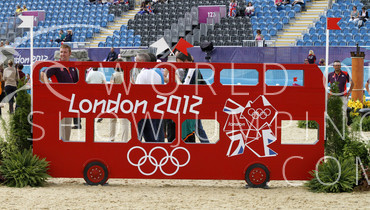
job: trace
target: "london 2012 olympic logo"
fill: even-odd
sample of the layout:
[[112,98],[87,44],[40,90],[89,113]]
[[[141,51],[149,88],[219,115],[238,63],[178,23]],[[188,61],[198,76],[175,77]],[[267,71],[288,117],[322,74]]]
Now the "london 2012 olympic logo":
[[[143,148],[139,146],[135,146],[130,149],[127,154],[127,159],[130,164],[137,167],[140,172],[144,175],[149,176],[154,174],[158,169],[159,168],[162,173],[167,176],[172,176],[176,174],[179,170],[180,168],[185,166],[189,163],[190,159],[190,154],[188,150],[186,148],[182,147],[177,147],[173,149],[170,153],[164,148],[159,146],[152,148],[147,154],[147,151]],[[181,150],[185,151],[187,155],[187,159],[184,163],[180,163],[180,162],[176,156],[176,151],[178,151]],[[131,152],[137,151],[141,150],[143,154],[136,163],[132,162],[130,156]],[[154,165],[154,169],[153,171],[149,173],[145,172],[142,170],[142,166],[147,163],[147,160],[153,167]],[[174,172],[170,173],[165,172],[162,167],[166,165],[171,164],[176,168]],[[162,151],[163,151],[165,155],[158,160],[157,158],[153,156],[153,152],[157,150]]]

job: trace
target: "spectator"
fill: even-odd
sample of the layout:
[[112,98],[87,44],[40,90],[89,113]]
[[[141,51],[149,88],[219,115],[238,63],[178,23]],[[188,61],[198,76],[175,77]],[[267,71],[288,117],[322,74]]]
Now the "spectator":
[[11,94],[17,90],[17,83],[19,79],[19,76],[16,69],[13,67],[13,63],[14,64],[12,60],[8,60],[8,67],[4,69],[3,76],[4,83],[6,95],[11,98],[8,98],[9,102],[9,110],[10,114],[13,114],[14,110],[14,96],[15,95]]
[[[130,131],[130,122],[129,120],[125,118],[126,119],[117,119],[121,122],[119,124],[121,125],[122,131],[122,138],[121,136],[122,141],[123,141],[127,142],[129,139],[128,135]],[[123,75],[123,70],[120,68],[115,68],[115,71],[112,76],[110,82],[112,84],[122,84],[124,80]],[[116,132],[116,128],[117,118],[111,118],[109,122],[110,130],[110,139],[111,141],[115,141]],[[124,60],[122,59],[118,59],[115,61],[121,62]]]
[[252,2],[248,2],[248,4],[245,10],[245,15],[249,17],[254,16],[254,5],[253,7]]
[[359,13],[356,6],[353,6],[353,11],[352,9],[350,16],[350,20],[348,21],[352,21],[355,22],[356,24],[359,19]]
[[325,59],[321,58],[319,61],[319,66],[325,66]]
[[258,34],[255,36],[255,40],[259,40],[257,41],[262,40],[264,39],[264,38],[262,34],[261,35],[261,30],[258,29],[256,32]]
[[0,47],[4,47],[4,42],[2,40],[0,43]]
[[[335,60],[333,65],[334,69],[334,72],[329,73],[327,79],[328,77],[328,82],[332,84],[333,83],[337,82],[338,84],[339,91],[339,95],[343,103],[342,109],[343,115],[344,116],[346,116],[347,106],[347,100],[352,91],[353,87],[354,87],[354,83],[350,78],[349,74],[346,72],[341,70],[341,62],[337,60]],[[348,82],[349,84],[350,82],[350,88],[348,92],[346,87]]]
[[364,24],[368,19],[369,18],[368,11],[366,11],[366,7],[362,7],[361,14],[360,13],[358,25],[360,27],[362,27]]
[[7,48],[11,48],[12,47],[7,39],[5,42],[5,46],[3,47]]
[[[55,83],[74,83],[78,82],[79,78],[78,77],[78,71],[77,69],[73,67],[67,68],[63,68],[53,67],[55,68],[51,68],[44,70],[46,71],[41,72],[41,81],[45,83],[49,83],[49,78],[51,78],[51,81]],[[60,138],[64,141],[69,141],[70,139],[72,118],[63,118],[60,123],[60,134],[61,132]],[[60,61],[69,61],[70,57],[72,53],[71,51],[71,47],[68,45],[61,45],[60,50]]]
[[236,15],[236,11],[237,5],[236,0],[230,0],[229,8],[229,12],[228,16],[231,17],[235,17]]
[[310,64],[315,64],[316,60],[316,57],[313,51],[314,50],[309,50],[309,55],[307,57],[309,65]]
[[55,41],[59,43],[63,41],[64,40],[66,36],[63,30],[62,29],[60,30],[58,36],[59,34],[59,38],[55,40]]
[[282,0],[275,0],[275,4],[278,8],[279,7],[282,5]]
[[110,53],[109,51],[107,58],[106,57],[106,61],[114,61],[118,58],[118,54],[115,52],[113,47],[111,47]]
[[22,9],[20,5],[17,5],[16,8],[15,15],[17,16],[21,14],[22,13]]
[[24,3],[23,7],[23,11],[22,12],[28,11],[27,7]]
[[146,6],[145,2],[142,2],[140,8],[140,12],[139,10],[138,14],[144,14],[149,12],[146,10]]
[[25,76],[26,76],[24,72],[22,71],[24,67],[23,64],[17,64],[16,67],[17,70],[19,75],[19,79],[21,80],[25,80],[26,79]]
[[[204,130],[200,119],[194,120],[188,119],[183,123],[182,132],[182,139],[186,142],[195,142],[195,135],[197,135],[198,136],[201,143],[209,143],[208,136],[207,136],[205,131]],[[184,77],[183,84],[194,85],[204,85],[208,84],[204,81],[202,75],[198,69],[185,69],[185,74],[186,76]],[[181,52],[176,55],[176,61],[179,62],[184,62],[186,63],[193,62],[193,58],[189,52],[187,56]]]
[[72,42],[72,38],[73,34],[72,35],[72,30],[67,30],[67,34],[63,40],[63,42]]
[[309,64],[307,57],[304,61],[304,64]]
[[149,1],[146,5],[146,10],[148,14],[154,14],[153,10],[151,6],[151,4]]
[[[138,126],[138,137],[140,141],[143,135],[146,142],[164,142],[164,131],[162,125],[162,120],[158,119],[145,119],[139,121]],[[164,84],[163,74],[159,70],[143,68],[139,74],[136,79],[135,84]],[[149,54],[138,54],[135,58],[137,62],[150,62],[151,60]]]
[[302,10],[304,7],[304,0],[294,0],[292,4],[292,6],[296,5],[297,4],[301,5]]

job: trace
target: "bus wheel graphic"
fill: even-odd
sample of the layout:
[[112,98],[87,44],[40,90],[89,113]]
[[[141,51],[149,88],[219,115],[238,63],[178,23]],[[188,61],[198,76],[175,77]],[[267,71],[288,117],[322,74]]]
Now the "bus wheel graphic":
[[270,173],[266,166],[265,166],[261,164],[254,164],[249,167],[248,168],[245,174],[245,179],[249,186],[255,188],[264,188],[269,181],[270,179]]
[[87,184],[92,185],[102,185],[106,183],[108,179],[108,172],[107,168],[104,164],[100,162],[95,161],[86,165],[83,172],[84,176],[84,180],[85,180]]

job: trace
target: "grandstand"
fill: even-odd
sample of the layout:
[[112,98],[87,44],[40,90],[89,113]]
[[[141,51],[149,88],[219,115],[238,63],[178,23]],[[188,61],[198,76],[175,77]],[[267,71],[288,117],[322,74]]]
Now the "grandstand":
[[182,37],[192,44],[196,46],[205,41],[213,42],[215,46],[254,46],[254,38],[258,28],[264,37],[267,46],[324,46],[326,42],[325,37],[326,17],[342,17],[340,24],[342,31],[331,31],[330,46],[352,46],[356,44],[369,46],[370,23],[366,22],[364,26],[360,28],[352,22],[348,21],[351,8],[356,5],[359,11],[365,5],[369,11],[370,0],[338,0],[334,2],[326,0],[306,0],[302,8],[297,3],[294,7],[290,4],[276,7],[273,0],[251,0],[255,8],[255,16],[249,17],[244,16],[244,10],[248,1],[238,0],[237,17],[223,17],[219,14],[215,17],[207,19],[207,23],[199,23],[198,7],[209,5],[224,5],[228,9],[229,0],[173,0],[165,4],[158,3],[153,6],[154,14],[137,14],[139,1],[130,0],[129,4],[111,5],[92,4],[87,0],[0,0],[0,39],[11,41],[16,48],[30,47],[29,32],[24,29],[17,29],[21,21],[14,16],[16,5],[26,5],[29,10],[45,10],[45,20],[40,20],[34,30],[34,47],[46,48],[59,47],[60,43],[53,41],[58,38],[59,29],[73,29],[73,42],[82,43],[88,47],[146,47],[163,36],[171,47]]

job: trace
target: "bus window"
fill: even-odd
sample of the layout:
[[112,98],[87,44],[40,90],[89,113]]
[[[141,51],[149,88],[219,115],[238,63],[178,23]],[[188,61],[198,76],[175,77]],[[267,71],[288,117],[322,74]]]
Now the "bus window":
[[300,86],[304,86],[304,81],[303,70],[267,70],[265,74],[266,81],[264,82],[269,86],[294,86],[298,87]]
[[208,120],[210,119],[205,120],[188,119],[189,120],[185,120],[182,124],[181,131],[181,139],[187,143],[209,143],[214,144],[218,142],[220,133],[219,124],[217,120]]
[[[314,144],[318,141],[319,137],[319,129],[318,131],[319,124],[315,121],[309,121],[287,120],[282,120],[281,123],[281,144]],[[309,128],[311,127],[316,127],[314,128]],[[298,127],[299,124],[301,126],[299,127]],[[304,128],[299,128],[303,127],[304,125]],[[309,124],[305,123],[308,122]]]
[[110,83],[121,84],[123,81],[123,70],[120,68],[100,68],[90,67],[92,68],[88,68],[85,72],[85,81],[89,84],[99,84]]
[[86,132],[86,119],[84,118],[64,118],[60,121],[60,125],[59,134],[61,140],[66,142],[70,141],[77,142],[85,142],[86,140],[85,136]]
[[77,68],[73,67],[68,67],[56,65],[57,66],[47,67],[43,67],[40,71],[40,81],[44,84],[46,80],[49,83],[77,83],[79,80],[79,71]]
[[114,118],[96,118],[94,121],[94,142],[128,142],[131,138],[131,123],[128,119],[124,118],[116,118],[112,117]]
[[258,71],[254,69],[223,69],[220,74],[220,80],[221,84],[226,85],[242,85],[255,86],[258,84],[259,74],[258,76]]
[[152,142],[161,143],[170,143],[176,139],[176,123],[173,121],[169,119],[142,119],[138,122],[137,127],[137,132],[138,140],[144,143],[154,143]]

